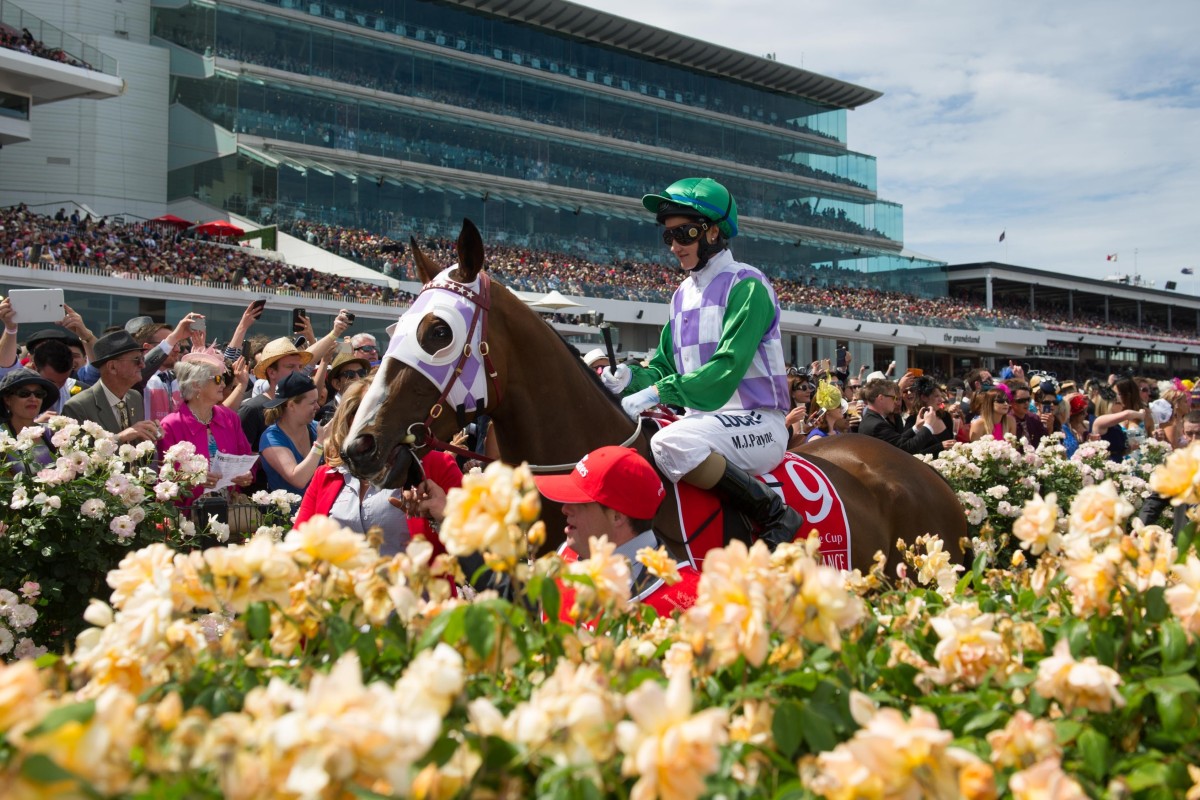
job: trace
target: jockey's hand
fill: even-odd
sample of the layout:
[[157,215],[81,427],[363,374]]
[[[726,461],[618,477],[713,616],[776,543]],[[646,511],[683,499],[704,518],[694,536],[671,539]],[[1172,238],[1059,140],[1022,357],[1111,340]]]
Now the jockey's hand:
[[622,408],[632,419],[637,420],[641,412],[659,404],[659,395],[656,386],[651,386],[622,399]]
[[622,364],[613,369],[611,368],[603,368],[600,372],[600,378],[605,387],[614,394],[620,394],[630,383],[632,379],[632,372],[628,365]]

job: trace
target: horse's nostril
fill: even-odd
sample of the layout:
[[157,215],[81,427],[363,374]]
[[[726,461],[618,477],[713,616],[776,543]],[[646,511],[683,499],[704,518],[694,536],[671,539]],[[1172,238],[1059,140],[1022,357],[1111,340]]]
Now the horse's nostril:
[[375,448],[375,439],[373,435],[367,433],[360,434],[350,441],[344,444],[344,451],[350,459],[361,458],[371,453]]

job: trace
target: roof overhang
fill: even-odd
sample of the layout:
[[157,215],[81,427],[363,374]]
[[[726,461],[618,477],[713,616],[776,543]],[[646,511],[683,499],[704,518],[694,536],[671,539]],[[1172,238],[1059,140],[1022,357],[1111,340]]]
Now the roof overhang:
[[751,84],[775,92],[794,95],[839,108],[853,109],[879,98],[880,92],[794,67],[774,60],[741,52],[562,0],[446,0],[450,4],[489,15],[517,21],[577,39],[632,53],[657,61]]

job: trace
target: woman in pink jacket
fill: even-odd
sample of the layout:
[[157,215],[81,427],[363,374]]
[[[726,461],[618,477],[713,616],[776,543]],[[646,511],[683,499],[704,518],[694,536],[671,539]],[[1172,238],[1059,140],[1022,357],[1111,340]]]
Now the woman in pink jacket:
[[[198,453],[212,459],[218,452],[236,455],[249,455],[253,453],[244,433],[237,413],[222,405],[224,385],[228,375],[224,361],[219,355],[206,352],[185,355],[174,368],[183,402],[179,409],[165,417],[161,423],[163,435],[158,443],[160,459],[172,445],[182,441],[192,442]],[[191,497],[182,501],[188,507],[203,491],[214,487],[221,476],[210,469],[204,485],[195,488]],[[249,486],[253,479],[252,471],[232,478],[236,487]]]

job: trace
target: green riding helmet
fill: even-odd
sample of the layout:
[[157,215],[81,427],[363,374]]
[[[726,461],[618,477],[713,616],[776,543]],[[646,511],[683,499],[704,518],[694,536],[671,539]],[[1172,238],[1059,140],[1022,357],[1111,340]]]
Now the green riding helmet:
[[732,238],[738,234],[738,220],[737,205],[729,191],[721,184],[710,178],[687,178],[675,182],[660,194],[647,194],[642,199],[642,204],[648,210],[658,216],[660,209],[669,210],[669,206],[682,206],[692,209],[704,218],[716,223],[723,234],[728,238]]

